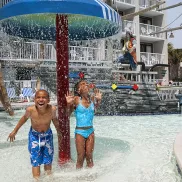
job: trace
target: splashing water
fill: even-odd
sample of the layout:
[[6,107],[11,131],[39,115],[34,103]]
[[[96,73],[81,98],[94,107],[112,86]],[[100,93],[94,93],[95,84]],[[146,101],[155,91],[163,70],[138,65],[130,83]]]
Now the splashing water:
[[[41,181],[66,182],[84,182],[88,181],[101,182],[182,182],[180,175],[177,172],[176,164],[173,154],[173,144],[177,133],[181,131],[182,128],[181,115],[158,115],[154,116],[121,116],[95,117],[94,121],[96,141],[94,155],[94,161],[95,165],[93,169],[88,169],[85,167],[81,170],[75,170],[76,154],[74,142],[74,136],[75,118],[71,118],[71,144],[72,162],[61,168],[57,164],[57,147],[56,132],[53,125],[52,127],[54,135],[55,152],[53,164],[53,172],[52,176],[45,176],[43,172],[43,165],[41,168]],[[16,137],[16,141],[10,145],[6,140],[8,135],[12,130],[21,116],[23,111],[18,111],[13,118],[7,117],[5,113],[0,113],[0,170],[1,172],[0,181],[15,182],[33,181],[31,171],[31,163],[30,165],[27,143],[28,134],[30,125],[30,121],[28,121],[19,131]]]

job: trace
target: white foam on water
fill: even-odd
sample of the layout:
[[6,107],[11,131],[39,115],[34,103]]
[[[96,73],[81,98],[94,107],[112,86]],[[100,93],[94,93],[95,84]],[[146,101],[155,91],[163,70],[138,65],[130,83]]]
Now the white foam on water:
[[[64,168],[60,168],[57,164],[57,147],[56,132],[53,125],[52,127],[54,135],[55,153],[53,164],[53,172],[52,176],[45,176],[43,172],[43,166],[41,166],[41,181],[46,182],[85,182],[89,181],[100,182],[182,182],[181,177],[177,172],[176,164],[173,154],[173,144],[177,134],[182,131],[182,122],[181,115],[161,115],[159,116],[119,116],[95,117],[94,121],[96,141],[94,155],[94,160],[95,166],[91,169],[87,169],[84,163],[84,168],[81,170],[75,170],[76,152],[74,142],[74,135],[75,119],[71,117],[71,150],[73,162],[69,164]],[[7,137],[14,127],[21,116],[23,112],[19,112],[16,116],[12,118],[8,117],[4,114],[0,113],[0,169],[1,173],[0,178],[0,182],[29,182],[33,181],[31,171],[31,167],[27,143],[28,134],[30,126],[30,122],[29,119],[20,130],[16,137],[16,141],[11,145],[6,141]]]

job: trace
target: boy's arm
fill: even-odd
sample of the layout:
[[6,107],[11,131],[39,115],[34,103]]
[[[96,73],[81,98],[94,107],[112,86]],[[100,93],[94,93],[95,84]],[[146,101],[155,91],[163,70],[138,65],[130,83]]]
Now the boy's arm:
[[59,123],[56,112],[56,107],[54,106],[52,106],[52,121],[56,129],[58,137],[58,143],[60,143],[62,138],[61,131],[60,130]]
[[30,111],[31,113],[30,108],[27,108],[25,113],[21,118],[14,129],[9,135],[7,140],[9,140],[10,138],[10,142],[13,142],[15,140],[15,136],[22,125],[27,121],[30,116]]

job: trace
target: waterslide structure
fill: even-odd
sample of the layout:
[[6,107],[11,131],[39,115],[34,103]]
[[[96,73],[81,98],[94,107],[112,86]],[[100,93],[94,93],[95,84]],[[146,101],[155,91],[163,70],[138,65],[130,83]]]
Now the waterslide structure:
[[119,33],[121,29],[121,22],[120,15],[113,9],[106,4],[99,0],[29,0],[15,0],[8,3],[0,9],[0,19],[3,29],[7,34],[23,38],[42,40],[56,41],[57,60],[56,64],[57,76],[57,93],[58,113],[58,117],[60,125],[60,130],[63,136],[63,138],[59,147],[59,164],[64,164],[71,160],[70,147],[70,133],[69,118],[65,111],[66,109],[66,102],[65,95],[69,88],[68,49],[68,40],[90,40],[108,37]]

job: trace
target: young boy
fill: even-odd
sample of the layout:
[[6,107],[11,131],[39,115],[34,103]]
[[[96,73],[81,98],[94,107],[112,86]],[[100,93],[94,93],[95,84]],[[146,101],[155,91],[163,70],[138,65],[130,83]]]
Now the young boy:
[[35,100],[34,98],[35,105],[34,105],[27,107],[25,114],[22,117],[12,132],[9,134],[8,138],[12,143],[15,139],[15,136],[22,125],[30,118],[31,120],[31,127],[29,132],[28,147],[30,153],[30,157],[32,166],[32,173],[34,178],[37,179],[40,177],[40,165],[44,163],[44,168],[45,172],[49,175],[51,173],[53,156],[54,151],[53,144],[53,135],[50,127],[51,121],[52,120],[55,127],[57,131],[58,137],[58,139],[59,143],[61,139],[61,135],[59,131],[59,124],[58,120],[56,116],[56,107],[49,104],[48,104],[50,100],[49,95],[49,93],[45,90],[38,90],[35,95]]

